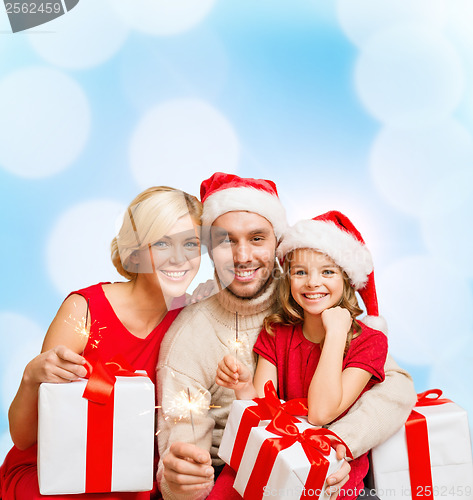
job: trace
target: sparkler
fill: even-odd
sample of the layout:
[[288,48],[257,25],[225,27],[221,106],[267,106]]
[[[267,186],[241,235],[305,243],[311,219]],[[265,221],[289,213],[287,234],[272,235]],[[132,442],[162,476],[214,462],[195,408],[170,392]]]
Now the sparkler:
[[[205,393],[199,390],[191,393],[189,386],[187,388],[180,391],[171,399],[169,406],[164,412],[164,419],[167,420],[172,419],[176,423],[185,419],[190,419],[192,430],[194,444],[196,444],[195,427],[194,417],[203,415],[205,411],[214,408],[220,408],[220,406],[210,405],[207,403],[207,399]],[[155,408],[162,408],[160,405]]]
[[[67,324],[71,325],[77,334],[82,337],[88,338],[90,334],[90,326],[88,325],[89,307],[89,300],[88,298],[87,303],[86,316],[78,320],[70,314],[68,317],[73,322],[71,323],[66,320],[64,320]],[[76,305],[74,302],[74,308]]]
[[[72,326],[74,332],[82,338],[88,339],[92,348],[97,348],[99,342],[102,337],[99,331],[107,327],[101,327],[97,329],[95,333],[94,338],[91,337],[91,329],[93,322],[89,323],[89,304],[90,299],[87,300],[86,315],[78,319],[71,314],[69,314],[68,319],[71,321],[64,320],[68,325]],[[74,308],[78,307],[74,301]]]
[[189,404],[189,411],[192,429],[193,435],[194,445],[196,444],[195,433],[194,421],[193,417],[192,406],[192,402],[191,398],[190,389],[191,388],[187,387],[188,400]]
[[238,322],[238,313],[236,310],[235,315],[235,357],[238,362],[238,353],[239,341]]

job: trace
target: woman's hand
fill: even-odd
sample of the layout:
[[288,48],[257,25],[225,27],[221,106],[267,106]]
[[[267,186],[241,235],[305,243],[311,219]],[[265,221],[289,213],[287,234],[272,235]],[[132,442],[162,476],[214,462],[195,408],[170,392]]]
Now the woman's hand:
[[352,325],[352,318],[350,312],[346,309],[339,306],[330,308],[323,311],[321,315],[322,321],[327,335],[339,335],[345,338]]
[[77,295],[71,295],[64,301],[49,328],[44,340],[41,353],[28,363],[24,371],[20,386],[10,407],[9,414],[10,434],[15,445],[21,449],[25,449],[35,443],[37,438],[38,398],[39,385],[44,382],[63,383],[69,382],[86,375],[85,360],[79,353],[83,352],[87,342],[87,336],[78,335],[74,323],[82,321],[88,316],[90,322],[91,318],[87,313],[87,303],[84,297]]
[[236,399],[251,399],[258,396],[253,385],[252,375],[248,367],[240,362],[232,355],[226,355],[218,364],[216,379],[216,383],[220,386],[235,390]]
[[25,384],[39,386],[42,382],[63,383],[70,382],[81,377],[85,377],[87,373],[85,366],[85,359],[80,355],[63,345],[59,345],[47,351],[42,353],[29,362],[24,371],[23,380]]

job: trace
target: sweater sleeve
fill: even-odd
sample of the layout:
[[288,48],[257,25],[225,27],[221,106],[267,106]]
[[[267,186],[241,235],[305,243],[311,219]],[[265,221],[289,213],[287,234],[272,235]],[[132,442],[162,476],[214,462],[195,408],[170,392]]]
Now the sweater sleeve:
[[[226,389],[223,397],[224,388],[215,385],[215,378],[218,361],[222,358],[228,348],[222,344],[214,330],[218,327],[211,323],[202,306],[197,304],[186,308],[173,323],[162,341],[157,369],[157,389],[158,411],[158,444],[160,459],[157,478],[164,499],[194,500],[205,498],[209,492],[200,490],[182,495],[172,493],[164,478],[162,458],[167,454],[172,443],[179,442],[195,443],[200,448],[211,452],[214,461],[216,454],[215,444],[216,422],[221,426],[221,420],[225,421],[232,400],[225,400],[227,392],[234,398],[233,391]],[[189,395],[197,407],[192,413],[192,423],[190,413],[186,406]],[[211,405],[218,405],[215,409]]]
[[[158,395],[161,407],[158,411],[158,444],[160,456],[157,478],[164,500],[195,500],[203,498],[208,495],[201,490],[181,495],[173,494],[163,476],[163,464],[162,459],[168,452],[171,444],[175,442],[183,442],[194,443],[202,449],[211,450],[212,432],[214,425],[214,419],[209,415],[210,393],[196,380],[183,373],[178,372],[176,368],[166,365],[158,368]],[[188,389],[192,400],[198,401],[201,410],[192,414],[193,426],[190,417],[190,412],[182,408],[188,396]]]
[[[168,453],[171,443],[182,442],[194,443],[201,448],[210,451],[215,420],[210,414],[211,395],[208,389],[213,384],[217,365],[211,342],[202,343],[202,338],[195,332],[207,332],[209,339],[215,336],[211,327],[207,325],[199,314],[193,315],[192,322],[188,320],[189,311],[184,311],[171,326],[162,341],[157,369],[157,385],[158,411],[158,444],[160,459],[158,470],[158,481],[164,499],[176,499],[196,500],[205,497],[208,493],[201,490],[183,495],[175,495],[169,488],[163,476],[163,467],[162,458]],[[192,413],[193,426],[190,413],[184,406],[189,395],[199,408]]]
[[331,425],[330,429],[344,440],[356,458],[386,440],[393,434],[402,427],[416,402],[416,394],[411,376],[405,370],[401,369],[389,354],[385,364],[385,381],[374,386],[360,397],[345,416]]

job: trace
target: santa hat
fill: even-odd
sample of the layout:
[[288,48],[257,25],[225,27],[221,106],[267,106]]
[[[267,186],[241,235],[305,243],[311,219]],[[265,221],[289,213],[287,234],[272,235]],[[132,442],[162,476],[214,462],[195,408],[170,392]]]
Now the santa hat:
[[387,333],[387,325],[385,319],[379,315],[377,297],[375,285],[372,257],[361,235],[349,219],[342,213],[335,211],[331,211],[310,220],[299,221],[285,232],[277,250],[278,257],[282,263],[288,252],[300,248],[310,248],[325,254],[331,258],[347,275],[353,287],[360,295],[365,305],[367,314],[361,321],[370,327]]
[[228,212],[237,211],[253,212],[264,217],[272,224],[276,237],[280,238],[287,226],[285,210],[280,202],[275,184],[271,181],[263,179],[243,178],[236,175],[216,172],[208,179],[202,182],[200,191],[203,207],[202,224],[209,227],[220,216]]

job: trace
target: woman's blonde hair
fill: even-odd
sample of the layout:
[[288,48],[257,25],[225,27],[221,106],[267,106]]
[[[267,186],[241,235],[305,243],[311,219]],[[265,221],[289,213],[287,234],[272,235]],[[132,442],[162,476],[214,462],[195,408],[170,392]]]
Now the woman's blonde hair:
[[[304,323],[304,311],[300,305],[295,301],[291,293],[290,272],[290,265],[294,251],[290,251],[285,257],[282,275],[279,283],[278,294],[278,307],[275,313],[268,316],[264,319],[263,327],[271,334],[274,334],[273,326],[278,324],[287,325],[295,325]],[[347,335],[347,342],[345,348],[345,355],[355,333],[359,333],[362,329],[356,319],[363,311],[359,306],[355,291],[351,284],[347,274],[342,270],[343,282],[343,290],[341,299],[337,305],[346,309],[350,312],[353,321],[350,329]]]
[[126,211],[122,225],[118,234],[111,242],[111,259],[118,272],[127,279],[134,279],[138,273],[131,271],[135,267],[130,262],[130,256],[136,251],[152,245],[166,234],[180,218],[189,214],[196,225],[201,225],[202,205],[197,198],[183,191],[165,186],[150,187],[138,195],[130,204]]

